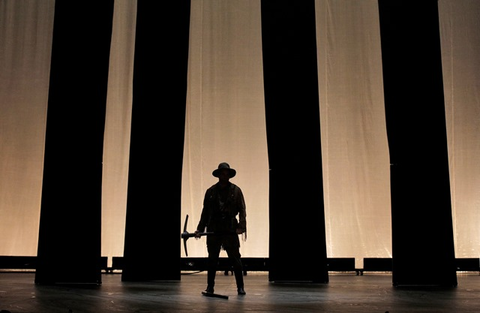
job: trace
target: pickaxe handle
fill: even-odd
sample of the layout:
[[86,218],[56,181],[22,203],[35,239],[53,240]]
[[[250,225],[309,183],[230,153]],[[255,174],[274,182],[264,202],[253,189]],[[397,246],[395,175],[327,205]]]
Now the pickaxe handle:
[[186,214],[186,219],[184,225],[183,233],[181,235],[182,240],[183,238],[184,243],[184,247],[186,256],[188,256],[187,246],[186,243],[189,238],[197,236],[206,236],[215,234],[212,232],[201,232],[197,234],[193,233],[188,233],[187,230],[187,225],[189,216],[187,215]]
[[[197,235],[194,233],[189,233],[186,231],[185,231],[181,234],[181,238],[185,240],[187,240],[192,237],[194,237]],[[198,236],[202,237],[203,236],[213,235],[215,233],[211,232],[200,232],[199,231]]]

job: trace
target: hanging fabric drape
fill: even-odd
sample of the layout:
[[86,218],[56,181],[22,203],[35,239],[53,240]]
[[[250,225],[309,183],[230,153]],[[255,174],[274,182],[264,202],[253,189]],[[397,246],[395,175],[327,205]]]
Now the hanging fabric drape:
[[[39,235],[35,282],[40,283],[56,283],[60,282],[101,283],[100,259],[101,253],[101,198],[103,149],[109,62],[114,0],[98,3],[93,11],[87,4],[77,5],[71,2],[56,1],[55,12],[48,103],[44,166]],[[71,66],[71,59],[76,60],[76,66]]]
[[[263,81],[261,34],[260,1],[254,0],[236,0],[232,1],[211,0],[207,1],[192,1],[189,56],[188,91],[186,121],[185,150],[182,185],[182,226],[186,213],[190,216],[190,226],[193,230],[199,221],[206,189],[218,181],[212,174],[220,162],[227,162],[237,170],[237,176],[231,180],[241,188],[245,197],[247,212],[248,240],[240,243],[242,256],[261,257],[268,257],[268,169]],[[204,239],[195,244],[189,242],[189,256],[206,256]]]
[[478,257],[480,242],[480,230],[478,226],[480,221],[480,164],[479,160],[480,150],[480,133],[478,123],[480,119],[480,60],[480,18],[480,2],[473,0],[456,1],[452,0],[444,0],[439,2],[441,44],[447,125],[447,136],[449,144],[449,160],[455,242],[455,252],[457,258],[467,258]]
[[13,1],[0,1],[0,174],[0,255],[35,256],[37,251],[43,166],[46,114],[48,95],[53,29],[54,1]]
[[[391,257],[391,247],[389,165],[384,112],[378,1],[316,0],[317,48],[327,251],[328,257],[355,257],[359,268],[363,257]],[[268,205],[268,163],[265,124],[260,0],[192,0],[189,51],[187,105],[181,203],[182,209],[178,224],[180,230],[186,213],[192,226],[198,220],[205,190],[217,181],[210,173],[221,161],[227,161],[239,171],[234,180],[245,192],[250,236],[242,245],[242,257],[268,257]],[[0,2],[0,212],[0,255],[37,255],[45,137],[55,0],[4,0]],[[456,257],[478,257],[480,244],[479,182],[480,178],[479,151],[479,70],[480,40],[479,31],[480,2],[475,0],[438,0],[439,7],[451,188]],[[134,38],[137,1],[115,0],[108,92],[102,183],[102,256],[123,256],[127,191]],[[189,244],[190,256],[206,256],[203,242]],[[78,60],[72,59],[69,64],[74,67]]]
[[357,269],[363,267],[363,257],[391,257],[391,232],[388,146],[386,135],[379,25],[377,0],[360,1],[336,0],[320,1],[316,0],[317,20],[317,45],[321,127],[322,139],[326,226],[328,257],[355,257]]
[[[438,8],[437,1],[426,1],[416,4],[414,10],[409,2],[380,0],[379,4],[386,116],[391,168],[393,282],[394,285],[428,285],[457,286],[453,236],[446,124],[440,41]],[[404,79],[412,73],[416,74],[409,79]]]
[[328,283],[327,256],[325,236],[324,205],[320,132],[320,126],[316,39],[315,5],[313,0],[298,2],[264,0],[262,4],[262,32],[267,140],[269,164],[270,201],[269,210],[270,231],[269,276],[270,281],[310,281],[318,283]]
[[[190,14],[190,0],[184,0],[166,3],[140,0],[137,7],[137,18],[135,40],[135,51],[133,81],[133,98],[126,221],[124,254],[123,281],[151,280],[180,280],[180,264],[178,259],[180,255],[179,229],[177,225],[181,215],[181,190],[187,85],[187,72]],[[160,13],[164,18],[157,18]]]
[[114,9],[113,26],[109,68],[109,80],[107,96],[104,149],[103,158],[102,211],[102,255],[108,258],[108,266],[112,266],[112,256],[123,256],[128,176],[128,169],[132,106],[132,90],[134,50],[137,2],[129,0],[116,0]]

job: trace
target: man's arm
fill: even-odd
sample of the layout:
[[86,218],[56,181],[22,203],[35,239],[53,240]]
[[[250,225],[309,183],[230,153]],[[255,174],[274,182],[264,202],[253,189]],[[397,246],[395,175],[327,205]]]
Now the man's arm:
[[246,232],[246,206],[243,194],[240,188],[237,185],[237,196],[236,194],[237,201],[237,205],[239,213],[239,224],[237,230],[237,234],[241,234]]
[[195,232],[196,236],[194,237],[198,238],[200,237],[197,233],[204,232],[208,222],[209,217],[208,210],[207,200],[209,196],[209,190],[207,190],[205,194],[204,200],[203,203],[203,207],[200,220],[197,226],[197,228]]

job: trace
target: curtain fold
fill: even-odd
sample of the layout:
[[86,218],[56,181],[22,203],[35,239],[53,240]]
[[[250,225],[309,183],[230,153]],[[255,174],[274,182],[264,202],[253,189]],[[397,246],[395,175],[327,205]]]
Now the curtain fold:
[[11,255],[34,256],[37,252],[37,247],[42,181],[46,115],[48,94],[54,9],[55,2],[51,0],[41,1],[28,1],[6,0],[0,2],[0,201],[0,255]]
[[[187,81],[188,50],[190,17],[190,0],[167,2],[140,0],[137,7],[137,20],[136,25],[133,82],[132,119],[128,179],[128,190],[124,255],[122,281],[149,280],[180,280],[180,241],[178,224],[181,218],[181,185],[183,160]],[[146,264],[162,265],[150,267]]]
[[478,257],[480,253],[480,231],[478,226],[480,222],[480,129],[479,125],[480,117],[480,34],[480,2],[473,0],[439,0],[439,6],[444,87],[447,123],[447,135],[449,146],[449,158],[455,244],[456,258]]
[[[189,230],[194,231],[200,218],[205,190],[219,180],[211,175],[220,162],[227,162],[237,170],[237,176],[231,180],[242,189],[246,201],[247,215],[248,241],[240,243],[242,256],[268,257],[268,168],[263,91],[263,82],[260,17],[260,2],[256,0],[236,0],[232,1],[214,0],[192,0],[186,123],[185,145],[182,186],[182,228],[186,213],[189,214]],[[198,241],[188,241],[189,256],[206,256],[205,238]]]
[[[377,0],[317,0],[317,46],[327,239],[327,252],[330,257],[356,257],[358,267],[363,257],[391,257],[389,171],[383,108],[383,90],[381,73]],[[245,1],[192,0],[186,133],[182,183],[182,225],[186,214],[190,214],[190,230],[197,225],[205,190],[216,181],[210,172],[222,161],[228,161],[239,172],[234,180],[245,192],[249,225],[249,238],[242,246],[242,256],[268,256],[268,163],[265,124],[260,15],[260,0]],[[0,255],[36,255],[41,197],[46,112],[47,108],[54,9],[54,0],[2,0],[0,4],[0,194]],[[456,257],[478,257],[480,250],[480,233],[477,226],[480,222],[479,165],[479,77],[480,44],[479,29],[480,3],[476,0],[439,0],[444,87],[445,94]],[[104,153],[103,185],[102,254],[109,256],[122,255],[124,231],[129,138],[132,64],[136,9],[136,1],[116,0],[111,52]],[[188,241],[191,256],[206,256],[203,242]]]
[[316,44],[315,0],[298,2],[286,0],[278,1],[262,0],[262,33],[265,97],[269,174],[269,216],[270,226],[269,281],[307,281],[319,283],[328,283],[327,255],[325,235],[324,204],[322,177],[322,161],[320,135],[319,96]]
[[380,0],[379,4],[386,118],[391,168],[392,227],[393,282],[394,286],[407,285],[430,285],[453,286],[457,284],[455,268],[454,241],[452,223],[452,209],[451,205],[445,108],[440,41],[438,8],[437,1],[427,1],[416,4],[414,11],[408,2]]
[[114,11],[109,77],[106,113],[103,164],[102,207],[102,256],[107,256],[110,263],[113,256],[123,256],[127,192],[131,118],[134,45],[137,1],[127,0],[116,0]]
[[356,267],[362,268],[362,257],[391,257],[391,235],[389,155],[386,135],[379,25],[377,0],[360,1],[338,0],[316,0],[317,20],[317,43],[321,124],[324,178],[326,227],[327,231],[327,249],[329,257],[356,257]]
[[[56,1],[54,23],[51,66],[48,97],[48,106],[42,191],[40,223],[35,281],[39,283],[72,282],[98,283],[101,279],[99,259],[101,255],[101,203],[102,165],[109,63],[111,41],[114,0],[98,3],[93,11],[88,4],[77,5],[71,2]],[[71,60],[77,63],[73,67]],[[68,270],[76,267],[75,271]]]

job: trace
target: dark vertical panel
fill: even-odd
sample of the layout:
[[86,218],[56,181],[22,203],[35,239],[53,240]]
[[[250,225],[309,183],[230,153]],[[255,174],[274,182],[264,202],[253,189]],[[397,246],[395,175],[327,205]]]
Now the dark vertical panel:
[[58,0],[55,5],[55,12],[47,123],[44,169],[37,268],[35,282],[40,283],[100,283],[101,223],[101,194],[103,142],[109,59],[113,12],[113,1],[103,1],[87,4]]
[[134,68],[132,126],[130,156],[124,260],[125,264],[122,277],[123,281],[146,280],[180,280],[180,241],[181,189],[186,101],[190,0],[164,1],[138,0]]
[[279,0],[263,0],[261,4],[262,16],[263,56],[267,135],[270,173],[270,257],[270,281],[300,281],[327,282],[326,252],[321,149],[320,138],[319,105],[314,1]]
[[456,285],[452,220],[445,113],[442,73],[437,0],[401,1],[379,0],[379,6],[384,77],[386,115],[391,165],[393,280],[393,285]]

